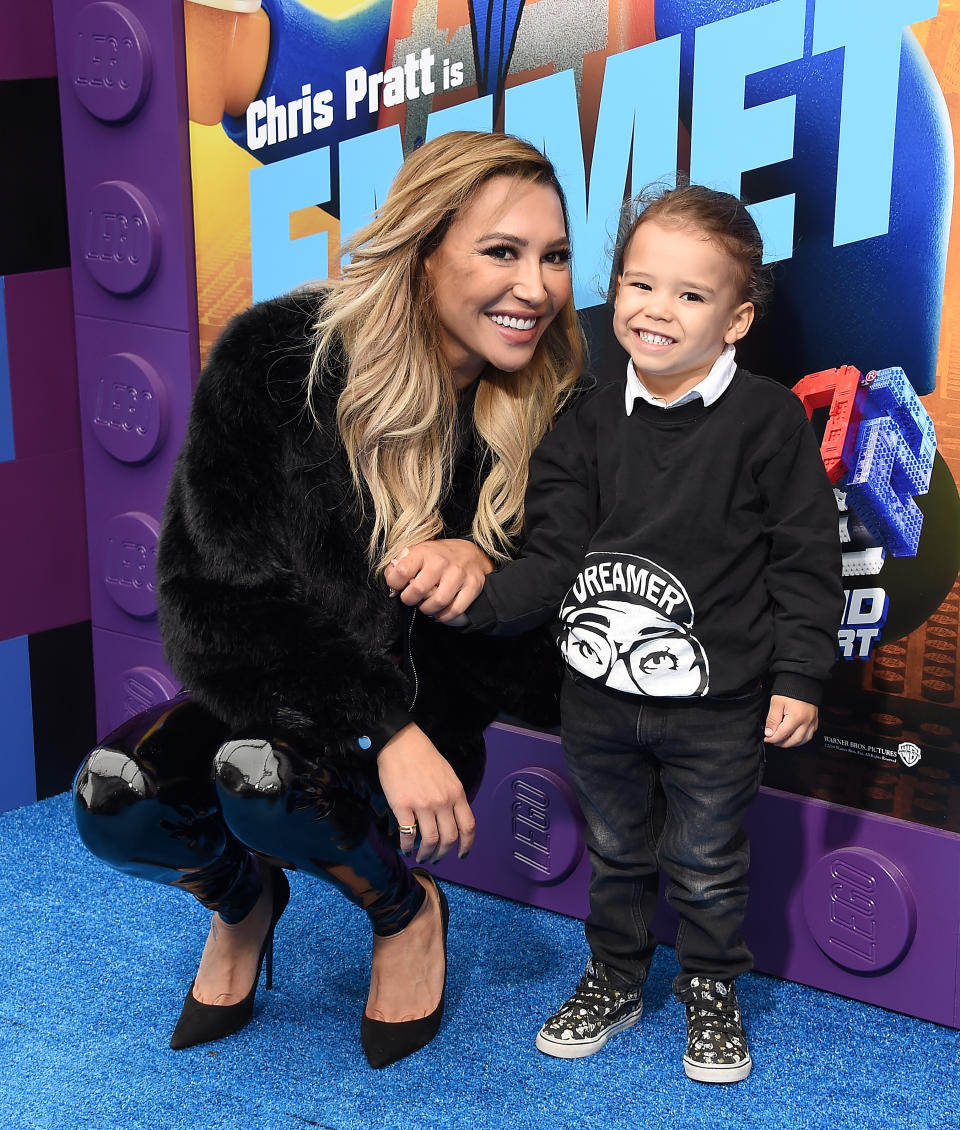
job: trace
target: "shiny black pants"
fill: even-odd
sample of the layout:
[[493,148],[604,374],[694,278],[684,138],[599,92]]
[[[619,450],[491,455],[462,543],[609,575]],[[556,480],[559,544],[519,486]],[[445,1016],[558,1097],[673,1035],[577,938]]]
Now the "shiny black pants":
[[[186,695],[141,713],[116,730],[85,758],[74,782],[75,818],[82,840],[96,856],[122,872],[186,890],[228,922],[239,922],[252,908],[262,888],[252,851],[283,867],[305,871],[329,881],[369,915],[375,933],[385,937],[404,928],[422,904],[425,893],[399,856],[396,823],[383,795],[375,763],[293,747],[285,738],[263,734],[235,735]],[[483,740],[481,735],[454,751],[442,749],[470,795],[476,791],[483,768]]]

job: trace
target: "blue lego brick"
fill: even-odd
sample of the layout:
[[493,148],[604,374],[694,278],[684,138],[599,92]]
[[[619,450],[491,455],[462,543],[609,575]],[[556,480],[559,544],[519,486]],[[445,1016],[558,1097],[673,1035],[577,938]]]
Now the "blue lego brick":
[[896,422],[887,416],[861,423],[854,466],[846,485],[847,502],[881,545],[894,556],[912,556],[916,554],[923,517],[912,496],[916,491],[914,487],[920,469]]
[[0,790],[0,812],[34,802],[37,798],[33,720],[28,637],[21,636],[0,641],[0,716],[3,720],[4,732],[4,756],[2,786]]
[[913,485],[911,493],[915,495],[927,492],[937,445],[935,425],[906,376],[902,367],[891,367],[870,374],[868,399],[869,414],[878,416],[883,412],[895,421],[912,456],[912,461],[904,461],[904,469]]
[[864,403],[864,417],[859,429],[853,460],[846,484],[847,503],[881,546],[894,556],[913,556],[917,552],[923,517],[913,498],[927,492],[936,451],[935,426],[901,367],[890,367],[868,374],[864,381],[868,394]]

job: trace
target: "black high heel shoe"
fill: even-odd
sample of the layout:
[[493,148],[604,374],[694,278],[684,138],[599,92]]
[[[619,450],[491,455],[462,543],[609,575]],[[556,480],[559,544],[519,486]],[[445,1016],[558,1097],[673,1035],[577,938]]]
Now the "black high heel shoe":
[[440,910],[444,958],[444,982],[439,1003],[435,1010],[425,1017],[410,1021],[392,1022],[378,1021],[368,1017],[364,1011],[361,1023],[361,1043],[371,1068],[382,1068],[410,1055],[427,1045],[435,1036],[440,1026],[444,1010],[447,956],[447,933],[449,917],[449,907],[443,892],[430,873],[418,868],[412,872],[430,879],[438,896]]
[[244,1027],[252,1017],[254,1000],[261,969],[266,957],[266,989],[272,989],[273,977],[273,941],[275,928],[288,903],[290,895],[289,884],[283,869],[272,867],[272,909],[270,925],[260,950],[256,974],[249,992],[241,1001],[231,1005],[209,1005],[198,1002],[192,993],[195,981],[191,983],[179,1018],[170,1040],[170,1048],[177,1050],[220,1039],[235,1033]]

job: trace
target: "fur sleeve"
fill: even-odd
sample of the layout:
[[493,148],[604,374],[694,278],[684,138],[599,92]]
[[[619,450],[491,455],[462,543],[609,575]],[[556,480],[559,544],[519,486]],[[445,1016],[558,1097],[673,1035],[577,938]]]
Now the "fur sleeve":
[[[358,632],[359,616],[338,615],[325,598],[329,591],[344,606],[344,580],[325,584],[325,569],[335,572],[344,554],[336,507],[324,505],[321,479],[318,503],[305,519],[300,481],[290,468],[305,434],[301,409],[314,301],[303,296],[256,306],[231,323],[215,347],[196,390],[184,446],[176,464],[167,501],[158,556],[158,597],[164,648],[172,668],[197,698],[235,729],[266,725],[320,742],[342,741],[379,731],[379,745],[406,721],[406,685],[388,655],[389,630]],[[386,595],[374,591],[363,568],[351,572],[349,600],[376,622]],[[304,568],[303,525],[310,524],[311,566]]]

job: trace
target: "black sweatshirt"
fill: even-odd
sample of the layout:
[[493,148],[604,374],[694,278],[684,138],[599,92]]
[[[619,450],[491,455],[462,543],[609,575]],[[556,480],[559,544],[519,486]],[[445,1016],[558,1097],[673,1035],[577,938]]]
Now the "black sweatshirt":
[[665,410],[638,399],[627,416],[623,380],[603,386],[566,413],[539,446],[531,462],[522,557],[491,574],[467,614],[472,629],[508,636],[559,617],[558,640],[568,666],[600,687],[629,694],[662,697],[732,696],[772,676],[771,692],[816,704],[835,657],[843,599],[836,504],[814,433],[799,399],[782,385],[738,368],[727,390],[708,408],[700,399]]

